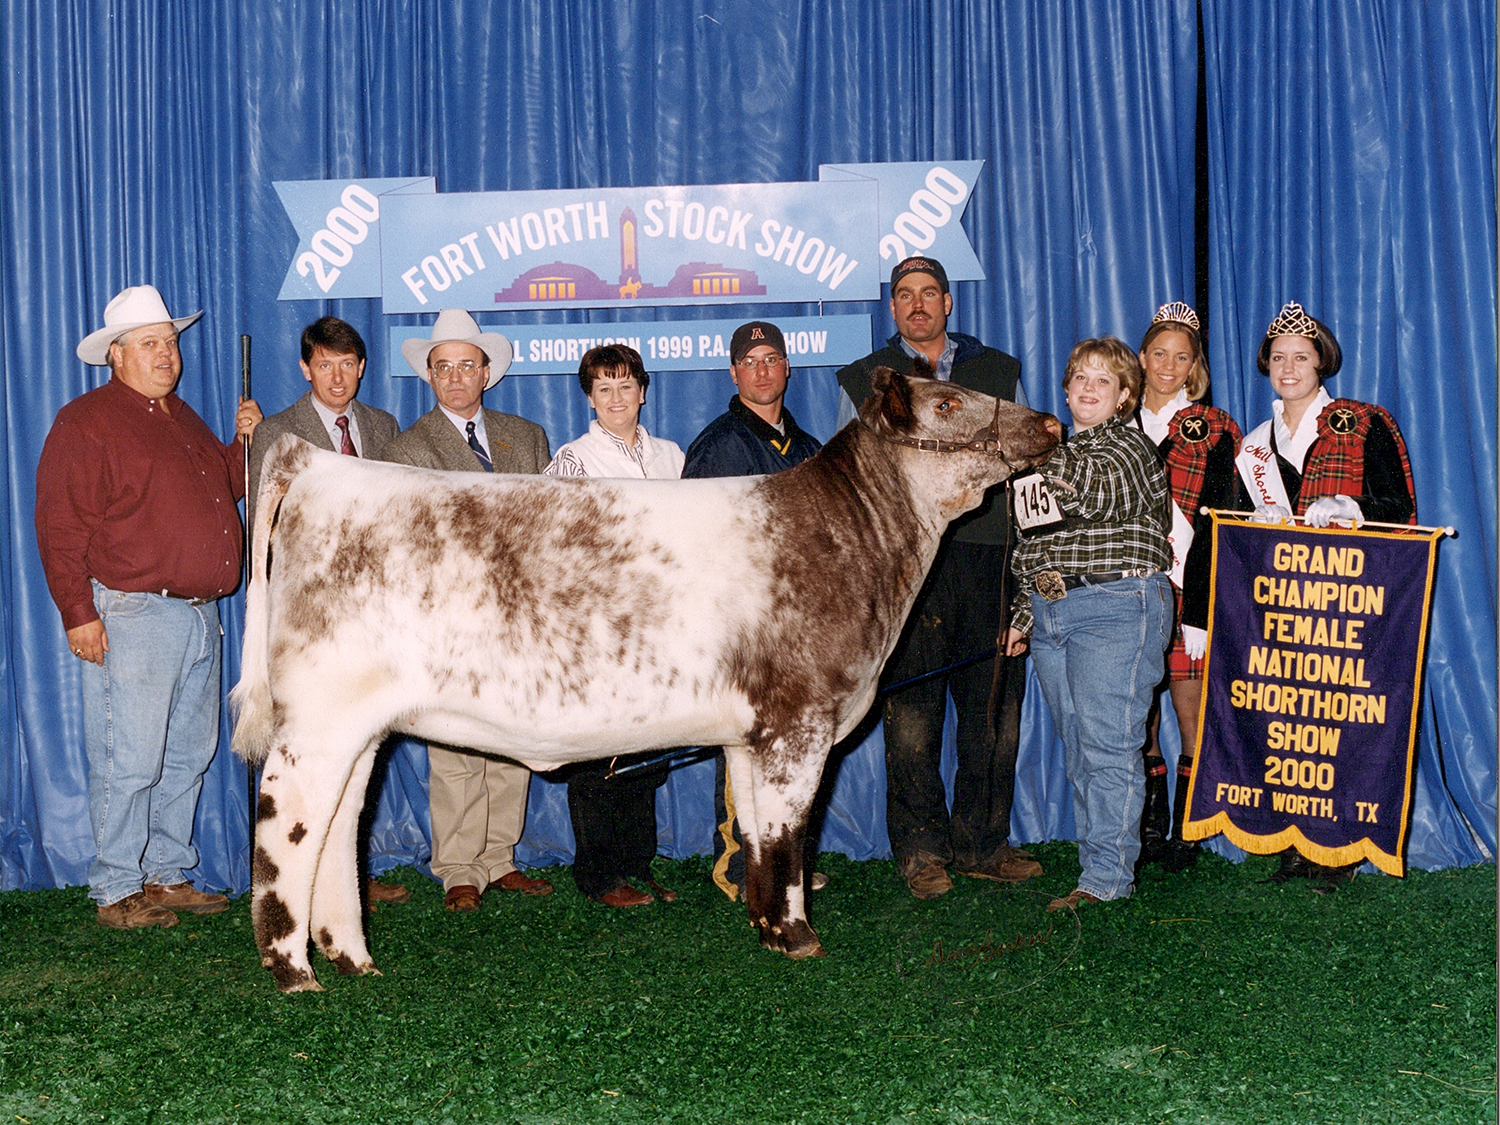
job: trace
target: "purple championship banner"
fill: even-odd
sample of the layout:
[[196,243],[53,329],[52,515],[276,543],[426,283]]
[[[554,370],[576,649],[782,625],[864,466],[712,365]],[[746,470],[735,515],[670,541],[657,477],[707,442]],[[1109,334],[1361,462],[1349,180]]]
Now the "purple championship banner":
[[1314,862],[1334,867],[1367,859],[1386,874],[1403,875],[1421,674],[1439,529],[1356,531],[1252,523],[1213,514],[1213,588],[1199,745],[1182,835],[1192,841],[1221,833],[1248,853],[1272,854],[1292,846]]

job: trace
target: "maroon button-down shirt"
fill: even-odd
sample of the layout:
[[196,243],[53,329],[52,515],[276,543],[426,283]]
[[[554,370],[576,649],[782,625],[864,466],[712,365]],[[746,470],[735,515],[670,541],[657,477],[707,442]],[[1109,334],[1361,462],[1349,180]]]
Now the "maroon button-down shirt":
[[115,590],[174,594],[186,597],[217,597],[234,591],[241,577],[242,529],[235,501],[244,494],[243,444],[224,445],[175,392],[166,399],[169,412],[114,377],[108,383],[75,399],[59,412],[45,443],[37,469],[36,531],[45,576],[67,630],[98,619],[89,578]]

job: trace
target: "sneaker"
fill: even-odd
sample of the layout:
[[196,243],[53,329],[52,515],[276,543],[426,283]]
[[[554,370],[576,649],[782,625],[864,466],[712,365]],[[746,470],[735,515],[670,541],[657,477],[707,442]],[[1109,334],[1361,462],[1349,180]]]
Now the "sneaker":
[[97,910],[97,921],[103,926],[123,930],[154,927],[169,928],[178,924],[179,919],[172,910],[149,902],[143,891],[139,891],[124,899],[108,905],[99,906]]
[[213,914],[229,910],[230,902],[225,895],[200,892],[185,882],[171,885],[147,884],[143,890],[146,900],[153,905],[173,911],[184,911],[196,914]]
[[828,884],[829,878],[825,873],[818,871],[814,871],[811,875],[809,881],[809,887],[811,891],[816,892],[825,888]]
[[920,900],[936,899],[949,892],[954,886],[942,860],[932,854],[919,852],[902,861],[901,870],[911,893]]

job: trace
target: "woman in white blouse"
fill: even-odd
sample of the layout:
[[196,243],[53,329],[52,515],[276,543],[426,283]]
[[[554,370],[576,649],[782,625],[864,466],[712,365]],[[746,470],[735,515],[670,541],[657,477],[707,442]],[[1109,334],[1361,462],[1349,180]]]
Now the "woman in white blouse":
[[[612,762],[605,760],[576,765],[568,775],[568,804],[575,837],[574,880],[582,894],[617,909],[675,900],[677,895],[654,880],[649,866],[656,852],[655,790],[666,778],[665,767],[653,766],[610,776]],[[681,474],[685,455],[676,443],[651,436],[638,421],[649,379],[638,351],[624,344],[596,346],[583,355],[578,379],[597,416],[585,435],[561,447],[543,472],[548,475],[569,477],[677,479]]]
[[651,436],[638,421],[649,381],[639,353],[626,344],[596,346],[582,356],[578,380],[597,416],[583,436],[560,447],[544,472],[548,475],[568,477],[617,477],[660,479],[680,478],[685,456],[677,443]]

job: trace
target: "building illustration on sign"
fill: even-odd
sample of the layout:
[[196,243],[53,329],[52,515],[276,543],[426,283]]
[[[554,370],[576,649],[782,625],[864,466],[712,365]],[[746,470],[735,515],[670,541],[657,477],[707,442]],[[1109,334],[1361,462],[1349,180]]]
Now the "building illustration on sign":
[[511,286],[494,294],[495,305],[590,300],[646,300],[660,298],[723,296],[763,296],[767,291],[755,271],[725,266],[719,263],[691,262],[679,266],[666,286],[660,286],[642,281],[639,264],[637,218],[632,208],[626,207],[620,214],[621,270],[619,284],[614,287],[586,267],[558,261],[534,267],[518,276]]

